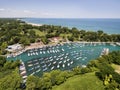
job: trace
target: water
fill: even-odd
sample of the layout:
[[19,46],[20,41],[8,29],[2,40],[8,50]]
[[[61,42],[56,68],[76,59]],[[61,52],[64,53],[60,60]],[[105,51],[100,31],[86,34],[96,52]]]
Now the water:
[[94,19],[96,18],[90,19],[65,19],[49,18],[24,18],[20,20],[22,20],[30,23],[43,24],[56,25],[65,26],[70,28],[75,27],[79,29],[80,30],[86,30],[95,31],[102,30],[106,33],[111,34],[120,34],[120,19]]
[[25,66],[27,71],[27,75],[31,75],[32,74],[36,75],[40,75],[44,72],[46,72],[57,69],[64,70],[69,70],[74,67],[79,66],[85,65],[91,60],[93,60],[100,56],[101,53],[104,48],[109,48],[110,51],[119,50],[120,50],[120,46],[108,44],[102,43],[103,44],[99,43],[95,44],[91,43],[86,43],[88,44],[82,43],[68,43],[61,45],[59,44],[55,46],[49,46],[41,48],[29,50],[15,57],[9,58],[7,59],[9,60],[13,59],[14,60],[20,59],[21,60],[25,63]]

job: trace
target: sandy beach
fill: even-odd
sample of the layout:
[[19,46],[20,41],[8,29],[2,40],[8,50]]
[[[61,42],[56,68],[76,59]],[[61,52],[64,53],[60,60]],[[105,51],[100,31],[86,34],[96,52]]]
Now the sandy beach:
[[40,24],[30,23],[27,22],[27,24],[29,24],[33,26],[42,26],[44,24]]

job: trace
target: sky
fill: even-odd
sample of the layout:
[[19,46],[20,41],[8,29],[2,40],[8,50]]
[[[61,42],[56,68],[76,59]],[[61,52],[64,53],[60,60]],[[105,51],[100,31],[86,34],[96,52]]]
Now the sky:
[[0,0],[0,17],[28,17],[45,18],[120,18],[120,0]]

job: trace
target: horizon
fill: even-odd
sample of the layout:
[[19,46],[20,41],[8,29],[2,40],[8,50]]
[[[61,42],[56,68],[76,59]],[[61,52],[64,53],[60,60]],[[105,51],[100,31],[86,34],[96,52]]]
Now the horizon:
[[23,0],[17,1],[19,0],[12,0],[10,3],[10,0],[1,0],[0,7],[0,18],[120,18],[120,11],[119,13],[120,7],[120,0],[109,0],[109,2],[104,0],[84,0],[86,1],[80,0],[65,0],[67,1],[61,0],[38,0],[40,1],[34,0]]
[[10,19],[8,18],[13,19],[11,18],[16,19],[28,18],[37,19],[120,19],[120,18],[98,18],[100,17],[96,18],[67,18],[67,17],[65,18],[61,18],[57,17],[58,18],[50,17],[0,17],[0,18],[4,18],[8,19],[6,18]]

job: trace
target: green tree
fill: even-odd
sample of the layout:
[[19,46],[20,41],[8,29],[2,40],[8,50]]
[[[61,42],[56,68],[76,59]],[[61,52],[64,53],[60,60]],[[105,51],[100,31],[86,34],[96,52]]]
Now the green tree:
[[22,81],[20,80],[22,80],[18,72],[18,69],[16,69],[16,70],[11,73],[11,74],[4,77],[5,78],[0,79],[0,90],[11,90],[9,89],[13,90],[17,90],[21,88],[20,87]]

